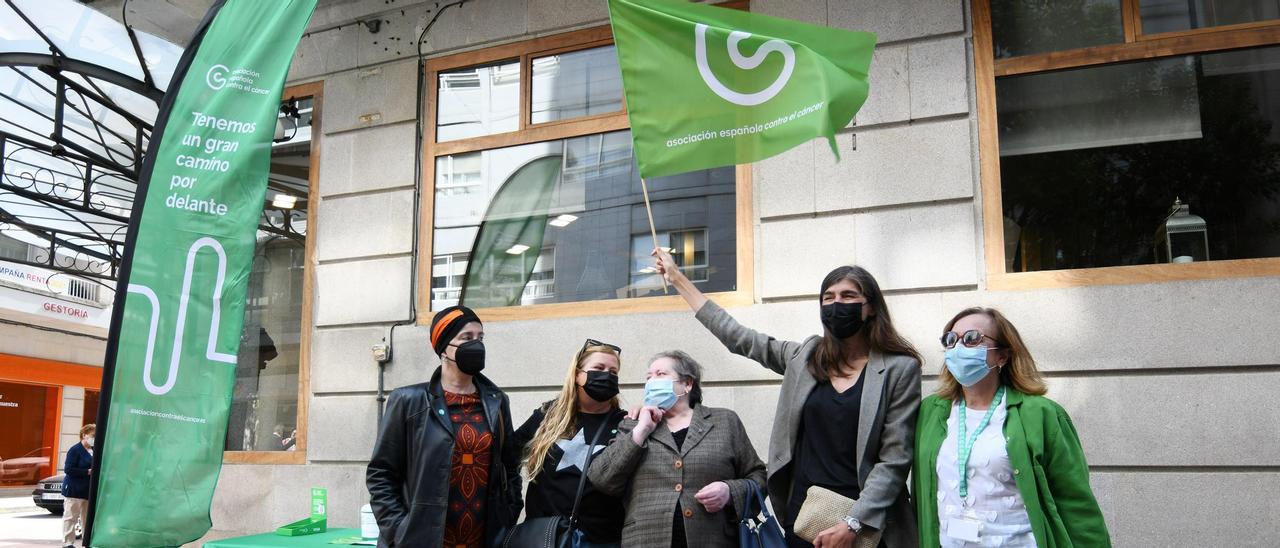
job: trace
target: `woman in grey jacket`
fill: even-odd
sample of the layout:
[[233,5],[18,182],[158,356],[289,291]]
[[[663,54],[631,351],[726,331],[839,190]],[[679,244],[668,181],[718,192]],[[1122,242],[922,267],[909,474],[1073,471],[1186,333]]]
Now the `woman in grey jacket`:
[[737,548],[738,521],[748,495],[747,482],[765,483],[765,468],[754,449],[738,416],[733,411],[701,405],[701,367],[683,351],[669,351],[655,355],[648,369],[644,407],[639,412],[639,420],[628,419],[621,422],[616,438],[591,464],[588,477],[598,491],[624,499],[626,510],[622,533],[622,547]]
[[888,548],[914,548],[918,544],[916,526],[905,483],[912,464],[914,433],[921,392],[921,360],[917,351],[895,329],[878,283],[866,270],[855,266],[840,266],[825,276],[820,289],[820,315],[825,331],[801,342],[781,341],[741,325],[684,277],[668,252],[656,249],[657,269],[673,284],[696,314],[696,318],[732,352],[751,359],[784,376],[775,414],[767,464],[769,496],[793,547],[810,546],[791,529],[810,487],[821,487],[857,501],[844,516],[833,517],[844,522],[822,531],[813,541],[813,547],[852,547],[857,535],[877,529]]

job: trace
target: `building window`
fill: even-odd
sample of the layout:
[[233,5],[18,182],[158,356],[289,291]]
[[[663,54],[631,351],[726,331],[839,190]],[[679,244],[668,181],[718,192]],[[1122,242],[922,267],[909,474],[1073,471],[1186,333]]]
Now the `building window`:
[[[299,119],[285,121],[286,139],[273,143],[267,193],[255,247],[254,263],[249,278],[240,351],[236,367],[236,379],[225,444],[228,462],[303,463],[305,444],[305,408],[307,387],[303,385],[309,315],[308,227],[314,219],[312,195],[314,186],[312,150],[318,133],[318,84],[286,89],[285,97],[296,96]],[[293,460],[257,456],[263,452],[295,452]]]
[[[1101,0],[1071,3],[983,0],[975,1],[975,19],[991,25],[975,25],[988,268],[994,285],[1057,280],[1067,283],[1119,283],[1157,278],[1177,279],[1226,275],[1260,273],[1256,260],[1280,257],[1280,10],[1274,2],[1235,3]],[[1144,266],[1146,275],[1114,268]],[[1280,259],[1269,267],[1280,273]]]
[[[426,138],[427,181],[433,181],[430,251],[431,311],[459,303],[475,308],[500,308],[665,296],[657,276],[643,272],[654,246],[623,102],[621,76],[608,27],[429,60],[427,69],[434,93],[428,99],[429,118],[437,121]],[[750,183],[743,170],[730,166],[647,180],[658,246],[673,248],[685,272],[706,293],[736,294],[744,285],[738,256],[750,253],[750,228],[738,218],[750,215]],[[464,75],[479,75],[477,87],[458,88],[454,82]]]

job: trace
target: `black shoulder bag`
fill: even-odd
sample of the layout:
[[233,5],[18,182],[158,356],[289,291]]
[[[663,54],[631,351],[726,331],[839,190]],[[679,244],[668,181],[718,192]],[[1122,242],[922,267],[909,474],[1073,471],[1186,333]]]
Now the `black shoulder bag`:
[[551,516],[527,519],[514,527],[505,535],[501,544],[501,548],[572,548],[573,538],[577,527],[579,506],[584,493],[587,480],[587,472],[590,468],[595,452],[589,449],[597,445],[602,433],[610,427],[607,419],[596,431],[591,440],[577,490],[571,515],[567,520],[562,516]]

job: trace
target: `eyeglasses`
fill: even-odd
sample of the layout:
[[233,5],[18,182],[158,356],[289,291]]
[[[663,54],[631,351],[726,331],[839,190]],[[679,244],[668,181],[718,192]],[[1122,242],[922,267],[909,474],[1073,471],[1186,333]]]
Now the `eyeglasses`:
[[959,342],[966,347],[973,348],[979,346],[983,338],[990,340],[997,345],[993,349],[999,348],[999,341],[991,337],[985,335],[977,330],[969,330],[959,334],[953,331],[944,333],[940,338],[941,343],[945,349],[951,349]]
[[611,349],[620,356],[622,349],[618,346],[593,339],[587,338],[578,353],[577,357],[579,361],[588,348],[593,347],[606,347]]

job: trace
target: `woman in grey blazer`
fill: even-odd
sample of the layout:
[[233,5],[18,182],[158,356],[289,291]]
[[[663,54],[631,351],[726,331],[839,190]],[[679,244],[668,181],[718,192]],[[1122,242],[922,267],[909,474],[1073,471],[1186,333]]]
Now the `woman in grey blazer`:
[[743,424],[733,411],[701,405],[701,367],[683,351],[668,351],[655,355],[648,368],[645,405],[639,412],[639,420],[627,419],[621,423],[617,437],[591,464],[588,476],[597,491],[624,498],[626,510],[622,534],[622,547],[737,548],[738,521],[748,493],[747,481],[763,486],[766,478],[765,467],[747,437]]
[[908,341],[896,332],[878,282],[866,270],[855,266],[840,266],[825,276],[820,289],[820,315],[825,331],[800,342],[778,340],[737,323],[724,309],[712,302],[683,275],[667,251],[654,250],[658,267],[696,313],[696,318],[732,352],[751,359],[784,376],[773,425],[768,458],[768,491],[775,511],[786,529],[790,547],[810,546],[793,533],[792,526],[811,486],[822,487],[857,501],[844,516],[832,516],[844,522],[826,529],[813,540],[813,547],[851,547],[859,534],[870,529],[882,532],[882,544],[890,548],[913,548],[918,545],[916,525],[905,484],[913,461],[914,430],[920,402],[921,382],[920,356]]

